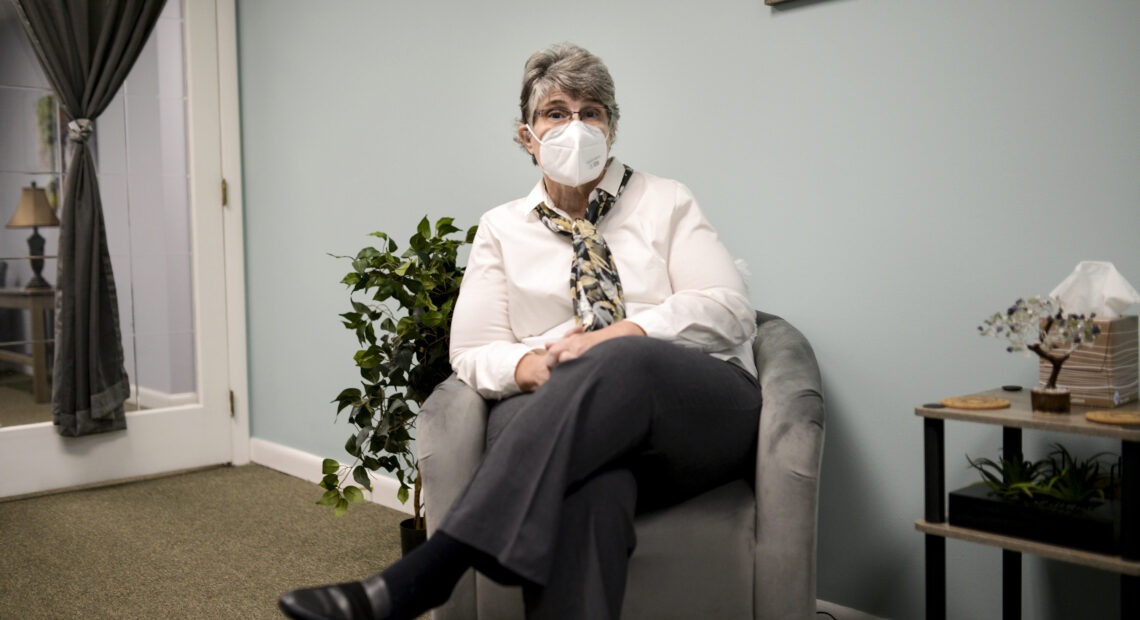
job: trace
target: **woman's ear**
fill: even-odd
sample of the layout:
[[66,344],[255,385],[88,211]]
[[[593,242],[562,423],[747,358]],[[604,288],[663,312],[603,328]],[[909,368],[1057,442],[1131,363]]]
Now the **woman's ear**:
[[531,155],[536,155],[538,143],[525,124],[520,124],[518,128],[518,140]]

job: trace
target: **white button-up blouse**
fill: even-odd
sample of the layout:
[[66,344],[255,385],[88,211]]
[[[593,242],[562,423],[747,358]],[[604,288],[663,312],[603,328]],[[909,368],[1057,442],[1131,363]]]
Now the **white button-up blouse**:
[[[687,187],[680,183],[635,171],[613,208],[600,220],[599,229],[612,252],[624,292],[627,319],[638,324],[647,335],[703,351],[757,374],[750,347],[755,333],[755,318],[741,274]],[[548,230],[533,210],[541,202],[552,205],[540,180],[529,195],[484,213],[470,253],[451,327],[450,361],[459,378],[476,389],[484,398],[501,399],[519,392],[513,373],[522,356],[560,338],[574,326],[569,280],[573,256],[569,238]],[[616,158],[610,162],[598,187],[615,194],[625,170]]]

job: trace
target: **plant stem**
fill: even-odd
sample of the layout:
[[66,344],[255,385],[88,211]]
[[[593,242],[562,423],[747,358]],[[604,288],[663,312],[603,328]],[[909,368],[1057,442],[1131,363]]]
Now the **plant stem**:
[[1052,370],[1049,378],[1044,389],[1056,389],[1056,385],[1062,365],[1071,356],[1068,353],[1062,356],[1054,355],[1042,348],[1040,344],[1034,344],[1026,347],[1042,358],[1049,361],[1052,365]]
[[413,524],[415,529],[425,529],[425,520],[423,515],[421,499],[421,489],[422,489],[420,473],[417,465],[416,472],[416,478],[413,485],[413,509],[414,513],[413,518]]

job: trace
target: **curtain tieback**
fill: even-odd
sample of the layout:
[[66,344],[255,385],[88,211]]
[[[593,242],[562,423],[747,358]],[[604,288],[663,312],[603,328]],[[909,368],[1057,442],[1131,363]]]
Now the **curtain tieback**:
[[87,141],[90,136],[94,131],[94,124],[91,119],[82,118],[68,122],[69,134],[69,139],[74,142],[82,143]]

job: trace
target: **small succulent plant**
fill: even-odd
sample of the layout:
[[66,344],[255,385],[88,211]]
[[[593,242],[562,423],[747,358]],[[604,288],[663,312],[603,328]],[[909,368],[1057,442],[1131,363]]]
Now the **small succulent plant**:
[[1120,483],[1119,464],[1105,467],[1104,458],[1114,456],[1109,453],[1099,453],[1084,459],[1076,459],[1061,444],[1055,444],[1046,458],[1036,461],[1029,461],[1020,455],[1012,459],[1002,458],[997,461],[985,458],[973,459],[966,457],[970,467],[978,470],[984,482],[994,494],[1006,500],[1035,503],[1058,510],[1082,510],[1092,507],[1103,499],[1117,497]]
[[999,463],[987,458],[971,459],[967,454],[967,460],[970,466],[979,471],[983,480],[990,488],[993,493],[1007,499],[1014,499],[1020,497],[1031,499],[1038,490],[1037,481],[1041,476],[1045,463],[1028,461],[1019,455],[1016,459],[1001,458]]

